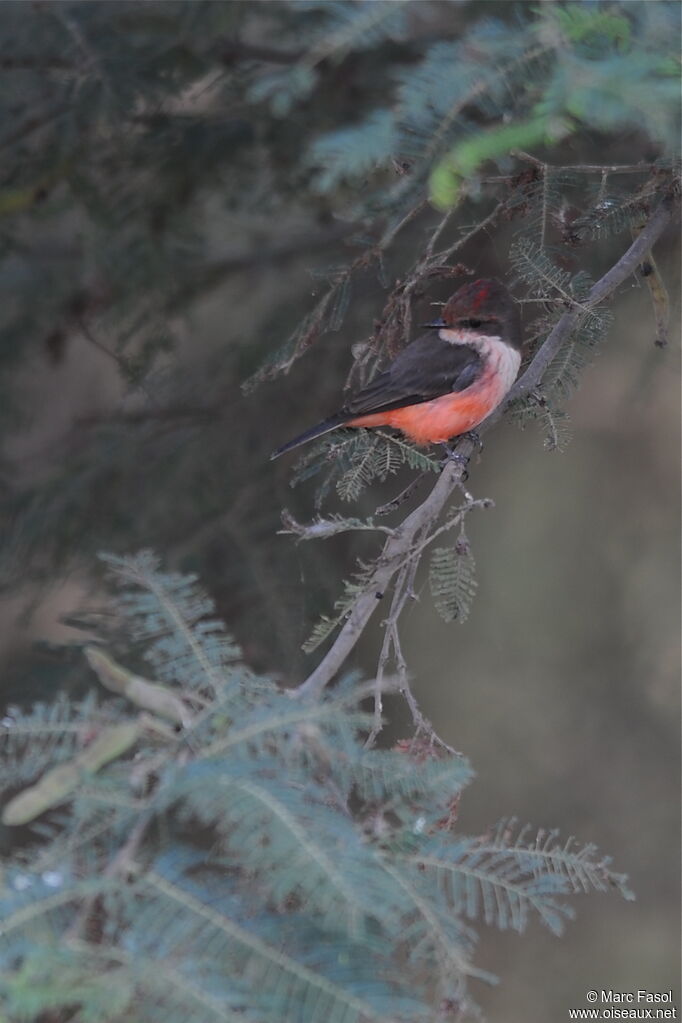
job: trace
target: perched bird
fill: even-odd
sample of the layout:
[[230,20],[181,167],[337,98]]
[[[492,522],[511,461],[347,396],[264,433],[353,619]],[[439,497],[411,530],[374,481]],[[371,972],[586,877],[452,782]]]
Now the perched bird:
[[517,307],[505,286],[495,279],[480,279],[464,285],[453,294],[443,308],[441,317],[423,325],[430,330],[405,347],[390,365],[364,388],[352,395],[341,410],[287,443],[273,453],[272,458],[339,427],[390,427],[399,429],[416,444],[441,443],[474,429],[500,404],[516,378],[521,360],[522,339],[520,318]]

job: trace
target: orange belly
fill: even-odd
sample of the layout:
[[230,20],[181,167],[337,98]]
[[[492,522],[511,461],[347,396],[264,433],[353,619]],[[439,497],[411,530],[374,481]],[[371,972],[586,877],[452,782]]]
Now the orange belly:
[[358,427],[372,427],[387,426],[399,429],[417,444],[439,443],[475,428],[499,403],[501,396],[489,387],[484,389],[473,387],[470,394],[463,392],[445,395],[436,399],[394,410],[366,415],[350,420],[344,425]]

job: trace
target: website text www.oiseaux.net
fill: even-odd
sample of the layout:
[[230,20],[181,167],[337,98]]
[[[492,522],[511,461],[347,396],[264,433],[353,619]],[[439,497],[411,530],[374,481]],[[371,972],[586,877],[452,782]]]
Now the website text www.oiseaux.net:
[[586,1000],[591,1003],[589,1008],[573,1008],[568,1010],[568,1020],[595,1020],[602,1021],[625,1020],[675,1020],[679,1019],[677,1009],[673,1002],[673,991],[653,992],[641,989],[636,991],[626,992],[605,989],[601,990],[592,989],[586,992]]

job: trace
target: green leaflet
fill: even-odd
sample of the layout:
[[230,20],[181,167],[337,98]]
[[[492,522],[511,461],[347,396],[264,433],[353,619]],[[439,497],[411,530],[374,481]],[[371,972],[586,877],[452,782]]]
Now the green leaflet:
[[441,617],[448,622],[456,620],[462,623],[466,621],[477,587],[475,576],[475,561],[468,549],[458,550],[457,546],[435,548],[432,552],[429,571],[429,584],[436,608]]

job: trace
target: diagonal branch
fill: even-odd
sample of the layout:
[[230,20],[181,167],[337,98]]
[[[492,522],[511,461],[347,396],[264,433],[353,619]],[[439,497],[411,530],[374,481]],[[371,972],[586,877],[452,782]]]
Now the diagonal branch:
[[[558,321],[524,373],[509,393],[508,401],[515,400],[529,393],[539,385],[545,372],[585,311],[594,307],[603,301],[633,273],[645,258],[650,248],[656,243],[672,220],[676,206],[671,200],[663,200],[639,235],[614,266],[595,283],[580,306],[569,309]],[[493,423],[499,416],[493,415],[488,422]]]
[[[293,693],[297,696],[309,696],[319,694],[341,668],[358,641],[391,581],[410,555],[418,535],[434,523],[445,507],[454,490],[462,481],[466,459],[470,457],[475,447],[471,438],[465,435],[458,441],[456,450],[462,461],[448,461],[429,495],[388,538],[367,585],[357,597],[346,621],[332,646],[314,671]],[[529,393],[537,387],[547,369],[585,311],[604,300],[631,275],[671,222],[675,211],[675,203],[669,199],[664,199],[636,239],[613,267],[594,285],[580,308],[570,308],[559,320],[510,394],[508,399],[513,400]],[[479,432],[489,428],[504,411],[499,408],[485,423]]]
[[[302,696],[318,693],[326,686],[340,669],[357,642],[397,570],[402,566],[418,534],[436,520],[444,508],[454,489],[461,482],[465,465],[457,461],[449,461],[425,501],[413,511],[388,539],[385,544],[369,583],[358,596],[343,627],[333,645],[318,666],[304,683],[296,689],[296,694]],[[467,459],[472,454],[474,446],[472,439],[465,437],[457,444],[457,452]]]

